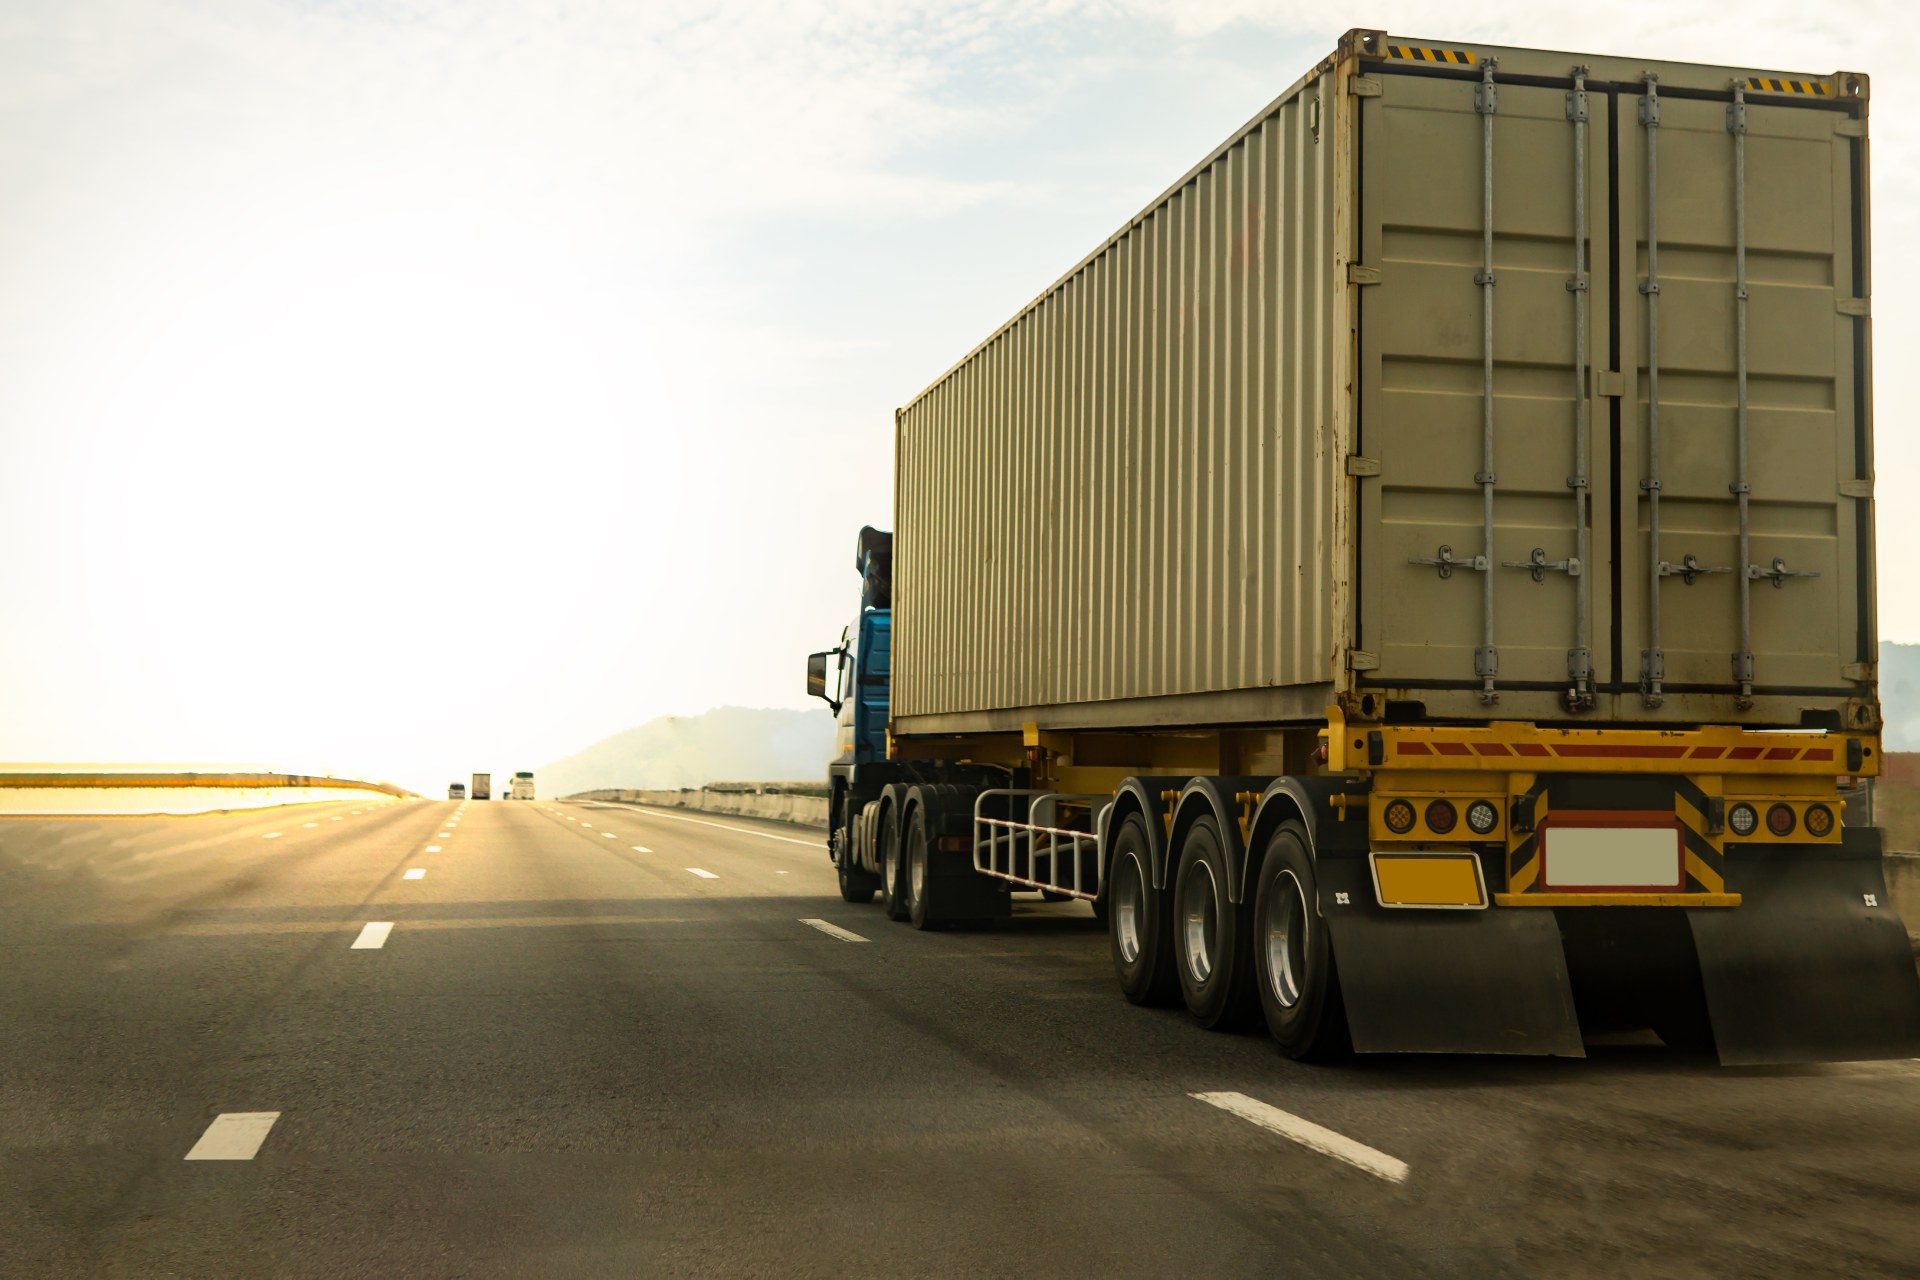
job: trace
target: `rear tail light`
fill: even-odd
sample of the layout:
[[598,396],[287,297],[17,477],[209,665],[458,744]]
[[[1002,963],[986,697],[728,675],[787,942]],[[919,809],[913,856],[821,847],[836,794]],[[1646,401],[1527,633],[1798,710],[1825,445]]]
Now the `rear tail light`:
[[1388,829],[1395,834],[1404,834],[1411,830],[1414,824],[1416,815],[1412,804],[1403,799],[1397,799],[1388,803],[1384,810],[1383,819]]
[[1776,803],[1768,811],[1766,820],[1769,831],[1777,837],[1786,837],[1794,831],[1797,820],[1793,810],[1789,805]]
[[1804,815],[1804,821],[1808,833],[1817,838],[1825,837],[1831,833],[1834,823],[1833,811],[1827,806],[1816,804],[1808,807]]
[[1758,826],[1758,815],[1753,806],[1745,803],[1737,803],[1730,808],[1727,815],[1727,826],[1736,835],[1745,837],[1752,834]]
[[1457,823],[1457,813],[1452,803],[1446,800],[1435,800],[1428,805],[1425,811],[1426,826],[1435,834],[1444,835],[1452,831]]

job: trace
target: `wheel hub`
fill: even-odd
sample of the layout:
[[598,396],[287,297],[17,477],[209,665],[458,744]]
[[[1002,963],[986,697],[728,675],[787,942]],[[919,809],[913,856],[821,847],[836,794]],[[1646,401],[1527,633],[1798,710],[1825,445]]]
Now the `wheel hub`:
[[1267,979],[1274,999],[1284,1008],[1293,1008],[1301,998],[1306,967],[1306,950],[1309,921],[1302,889],[1295,874],[1289,870],[1280,873],[1268,898],[1262,921],[1262,943],[1265,953]]
[[1197,984],[1205,984],[1214,968],[1213,956],[1218,930],[1216,883],[1211,868],[1202,860],[1190,865],[1182,882],[1180,895],[1184,961],[1190,978]]

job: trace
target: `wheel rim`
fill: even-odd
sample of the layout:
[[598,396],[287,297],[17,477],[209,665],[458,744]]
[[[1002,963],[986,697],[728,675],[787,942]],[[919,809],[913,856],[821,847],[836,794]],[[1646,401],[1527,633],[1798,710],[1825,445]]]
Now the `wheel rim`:
[[911,851],[910,888],[913,900],[918,900],[924,891],[927,871],[927,855],[924,838],[913,842]]
[[1284,869],[1277,878],[1269,895],[1262,921],[1262,941],[1265,951],[1267,979],[1272,996],[1283,1008],[1292,1008],[1300,1001],[1306,969],[1306,950],[1309,921],[1301,885],[1292,871]]
[[1113,897],[1110,914],[1112,926],[1122,961],[1130,965],[1137,961],[1142,951],[1142,920],[1144,903],[1143,878],[1138,859],[1129,853],[1124,858],[1112,888]]
[[881,861],[885,891],[890,899],[896,895],[898,888],[898,877],[893,844],[890,839],[884,846]]
[[1218,930],[1215,882],[1212,870],[1205,861],[1195,861],[1188,868],[1181,886],[1181,921],[1184,944],[1184,961],[1189,977],[1197,984],[1205,984],[1213,969],[1212,955]]

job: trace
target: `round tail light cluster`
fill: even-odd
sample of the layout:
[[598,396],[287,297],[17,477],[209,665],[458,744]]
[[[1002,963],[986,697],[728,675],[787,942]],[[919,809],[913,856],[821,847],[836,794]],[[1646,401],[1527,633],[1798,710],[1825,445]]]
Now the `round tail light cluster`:
[[1775,837],[1785,837],[1793,833],[1797,823],[1797,818],[1792,808],[1784,803],[1776,803],[1769,808],[1766,819],[1768,829]]
[[1383,816],[1385,824],[1392,833],[1405,834],[1411,830],[1415,821],[1415,811],[1412,804],[1403,799],[1395,799],[1386,806]]
[[1426,826],[1437,835],[1446,835],[1452,831],[1458,820],[1456,809],[1452,803],[1442,798],[1430,802],[1425,811]]

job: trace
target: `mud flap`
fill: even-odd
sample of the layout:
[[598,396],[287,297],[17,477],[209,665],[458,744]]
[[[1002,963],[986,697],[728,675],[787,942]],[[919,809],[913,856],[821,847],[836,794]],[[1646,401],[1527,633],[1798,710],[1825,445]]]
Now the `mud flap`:
[[1316,866],[1322,917],[1326,920],[1355,1051],[1531,1054],[1583,1057],[1584,1052],[1558,927],[1551,910],[1390,910],[1378,906],[1365,858],[1323,858]]
[[1877,830],[1850,831],[1844,846],[1747,846],[1726,858],[1727,890],[1742,894],[1742,905],[1731,909],[1690,908],[1688,913],[1719,1058],[1728,1066],[1920,1057],[1920,980],[1904,923],[1888,901]]

